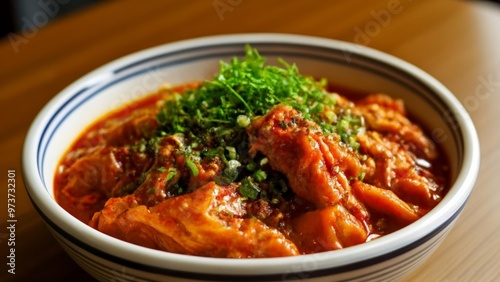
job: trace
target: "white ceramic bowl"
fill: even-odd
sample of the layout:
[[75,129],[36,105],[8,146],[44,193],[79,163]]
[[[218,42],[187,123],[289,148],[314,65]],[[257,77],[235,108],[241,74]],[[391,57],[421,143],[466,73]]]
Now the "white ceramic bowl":
[[[473,187],[478,172],[480,152],[476,131],[467,113],[456,98],[440,83],[418,68],[392,56],[364,47],[334,40],[286,34],[238,34],[202,38],[167,44],[130,55],[110,63],[92,72],[70,85],[50,101],[34,120],[25,141],[23,155],[23,171],[27,190],[34,205],[55,237],[74,260],[93,276],[102,281],[280,281],[303,279],[310,281],[387,281],[400,279],[420,265],[443,240],[460,214]],[[167,82],[174,85],[209,78],[219,69],[219,60],[227,60],[236,55],[241,57],[248,42],[272,63],[279,57],[297,64],[301,73],[326,78],[332,82],[363,91],[380,91],[404,99],[411,115],[427,128],[435,142],[443,147],[451,163],[451,188],[440,204],[418,221],[398,231],[376,240],[341,250],[294,257],[257,259],[220,259],[182,255],[154,250],[131,244],[105,235],[80,222],[64,210],[55,202],[53,194],[53,180],[58,161],[77,135],[89,124],[99,117],[120,105],[156,90],[161,84]]]

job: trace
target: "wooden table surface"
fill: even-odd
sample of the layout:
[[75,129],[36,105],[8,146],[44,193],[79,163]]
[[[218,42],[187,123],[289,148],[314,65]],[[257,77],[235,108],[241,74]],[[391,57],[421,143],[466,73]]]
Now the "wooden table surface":
[[[121,1],[105,1],[90,8],[52,21],[42,28],[43,23],[57,14],[58,7],[68,1],[38,1],[37,3],[53,3],[31,18],[25,18],[22,30],[0,40],[0,243],[2,252],[0,258],[0,281],[94,281],[67,256],[48,232],[30,202],[23,185],[20,155],[27,129],[37,113],[53,96],[70,83],[91,70],[123,55],[149,47],[178,40],[217,34],[252,32],[280,32],[312,35],[358,43],[389,53],[412,63],[434,76],[452,91],[464,105],[476,125],[481,145],[481,167],[476,186],[466,207],[454,228],[439,248],[425,264],[409,277],[406,281],[500,281],[500,183],[497,178],[500,169],[500,6],[478,1],[423,0],[321,1],[259,1],[229,0],[191,1],[160,0],[150,1],[125,0]],[[7,182],[8,170],[14,170],[16,183],[15,276],[7,272],[7,246],[10,233],[7,227]]]

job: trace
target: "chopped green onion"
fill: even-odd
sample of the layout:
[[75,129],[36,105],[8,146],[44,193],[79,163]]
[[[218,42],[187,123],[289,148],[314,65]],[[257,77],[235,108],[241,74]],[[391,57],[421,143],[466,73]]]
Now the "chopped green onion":
[[250,125],[251,120],[250,119],[248,116],[244,115],[238,115],[236,120],[238,125],[243,128],[245,128]]
[[239,191],[241,195],[247,198],[251,199],[255,199],[257,198],[260,191],[259,187],[254,181],[251,177],[245,177],[241,182],[239,187]]
[[228,146],[227,145],[226,149],[228,152],[229,159],[233,160],[237,159],[237,155],[236,150],[234,147]]
[[177,169],[175,168],[169,168],[168,172],[169,170],[169,172],[166,177],[166,181],[170,181],[176,174],[177,173]]
[[186,158],[186,166],[190,169],[191,173],[193,176],[197,176],[199,172],[199,171],[196,165],[190,158]]
[[366,174],[364,171],[361,171],[358,176],[358,180],[362,181],[364,178]]
[[215,179],[216,183],[220,185],[227,185],[234,182],[237,178],[239,174],[238,168],[241,166],[241,163],[236,160],[230,160],[225,168],[222,172],[222,174]]
[[253,178],[257,181],[260,182],[266,179],[267,177],[267,173],[266,175],[265,171],[258,169],[260,170],[258,170],[253,174]]

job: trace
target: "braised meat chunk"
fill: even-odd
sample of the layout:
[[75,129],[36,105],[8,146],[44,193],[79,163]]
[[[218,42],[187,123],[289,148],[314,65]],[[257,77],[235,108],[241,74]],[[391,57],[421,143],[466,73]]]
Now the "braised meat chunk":
[[55,192],[60,204],[83,222],[88,222],[93,213],[101,209],[105,201],[111,197],[123,196],[135,190],[138,186],[137,179],[151,166],[151,161],[147,155],[142,153],[138,153],[125,147],[104,147],[77,159],[70,167],[63,169],[56,183],[61,188]]
[[[365,230],[368,214],[365,208],[356,198],[352,196],[349,179],[358,176],[362,167],[354,152],[350,151],[333,140],[323,135],[315,123],[304,120],[296,110],[289,106],[280,105],[273,109],[265,116],[258,120],[249,128],[251,147],[251,152],[260,151],[267,157],[272,168],[283,173],[286,177],[291,188],[297,196],[301,197],[315,204],[318,210],[308,213],[295,220],[296,232],[305,235],[302,240],[308,249],[313,242],[318,241],[323,242],[319,245],[323,250],[336,249],[365,241],[369,230]],[[342,236],[343,231],[354,236]],[[324,220],[317,220],[309,221],[314,218],[324,218]],[[346,230],[342,230],[333,226],[342,226]],[[310,238],[316,236],[321,238]]]
[[357,177],[360,172],[361,166],[358,159],[346,148],[341,146],[332,139],[325,137],[315,123],[303,119],[298,111],[289,106],[279,105],[253,124],[249,129],[251,147],[250,151],[254,153],[259,151],[268,157],[271,165],[274,169],[285,174],[293,191],[299,196],[308,200],[320,207],[336,204],[342,201],[344,194],[348,192],[347,178]]
[[244,203],[237,192],[235,185],[221,186],[211,182],[191,193],[168,199],[155,206],[149,208],[143,205],[139,205],[133,195],[122,198],[113,198],[108,201],[102,211],[94,215],[90,225],[99,230],[114,237],[148,247],[171,252],[203,256],[240,258],[255,257],[271,257],[297,255],[298,251],[294,244],[277,231],[268,227],[260,221],[254,218],[245,218]]

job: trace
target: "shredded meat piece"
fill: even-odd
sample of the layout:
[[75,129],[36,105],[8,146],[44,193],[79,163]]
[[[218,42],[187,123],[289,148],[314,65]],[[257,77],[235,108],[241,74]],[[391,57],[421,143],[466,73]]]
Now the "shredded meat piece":
[[364,182],[393,191],[399,197],[410,203],[422,205],[426,207],[433,207],[441,198],[435,193],[439,186],[433,179],[427,169],[418,165],[416,161],[416,156],[411,153],[398,143],[394,142],[374,131],[370,131],[363,135],[358,137],[361,151],[373,159],[376,169],[374,174],[365,176]]
[[237,185],[221,186],[211,182],[191,193],[167,199],[155,206],[149,208],[138,204],[133,195],[122,198],[113,198],[108,201],[102,211],[95,214],[90,223],[92,227],[114,237],[147,247],[178,253],[204,256],[240,258],[255,257],[272,257],[298,255],[299,253],[295,245],[275,229],[268,227],[260,221],[254,218],[243,218],[245,210],[239,195],[236,191]]
[[[289,106],[279,105],[270,111],[267,115],[253,123],[249,130],[251,145],[250,151],[254,153],[260,151],[267,157],[272,168],[282,173],[287,177],[291,189],[299,196],[315,204],[319,210],[335,205],[340,205],[346,208],[351,217],[343,216],[329,216],[342,225],[351,226],[360,235],[356,241],[364,241],[369,231],[365,229],[368,213],[364,207],[352,194],[350,190],[349,179],[359,175],[362,165],[353,153],[336,141],[323,135],[315,123],[305,120],[301,116],[296,110]],[[323,246],[324,250],[340,248],[338,246],[348,246],[351,240],[341,236],[336,240],[326,232],[322,232],[324,242],[330,242],[330,246]],[[298,232],[303,233],[306,228],[298,227]],[[296,226],[307,222],[300,219]]]
[[306,253],[312,253],[339,249],[359,244],[365,242],[367,238],[367,231],[363,225],[345,208],[338,204],[320,209],[308,212],[293,220],[293,226],[297,237],[298,247]]
[[104,147],[80,158],[69,167],[62,172],[60,179],[64,183],[60,183],[62,188],[59,194],[61,206],[74,212],[76,217],[87,223],[93,213],[101,208],[107,198],[112,197],[120,196],[132,191],[136,188],[135,180],[151,165],[149,159],[146,155],[131,151],[124,147]]
[[117,122],[114,120],[100,128],[96,133],[99,134],[106,144],[112,146],[121,146],[127,144],[132,144],[144,138],[150,137],[154,131],[158,126],[156,117],[158,110],[154,108],[153,109],[147,108],[147,109],[133,111],[123,121]]
[[[155,156],[155,160],[152,166],[146,173],[146,177],[142,183],[134,192],[135,197],[139,204],[142,204],[148,206],[152,206],[158,204],[166,198],[172,196],[168,191],[169,184],[177,182],[181,176],[181,172],[176,169],[175,156],[175,151],[182,146],[182,140],[175,136],[168,136],[161,140],[158,145],[158,151]],[[167,176],[172,173],[176,173],[169,178]]]
[[[197,163],[196,166],[198,172],[197,175],[193,175],[186,166],[186,156],[181,152],[184,145],[184,140],[182,135],[173,135],[164,137],[158,144],[154,163],[146,173],[145,181],[133,192],[138,203],[148,206],[153,206],[158,204],[167,198],[176,196],[176,185],[186,186],[187,192],[191,192],[208,183],[214,180],[221,170],[221,164],[218,158],[213,159],[209,161]],[[189,175],[184,184],[182,179],[183,175]]]
[[76,148],[65,156],[64,164],[58,184],[62,188],[57,192],[60,204],[83,222],[88,222],[94,212],[102,208],[107,198],[125,195],[135,190],[138,185],[137,181],[143,172],[148,170],[152,163],[151,159],[147,154],[130,150],[128,146],[141,139],[149,136],[157,126],[156,117],[156,108],[145,108],[134,112],[124,119],[112,119],[89,130],[84,137],[76,144]]
[[406,113],[400,100],[393,99],[386,95],[382,94],[373,94],[356,103],[356,109],[364,118],[367,126],[367,130],[372,130],[384,134],[389,138],[393,138],[396,142],[400,141],[405,143],[409,149],[419,156],[434,160],[437,156],[437,151],[433,142],[427,137],[420,127],[413,123],[406,117]]
[[419,218],[418,211],[399,198],[398,196],[391,191],[386,189],[376,187],[372,185],[359,181],[355,181],[352,186],[355,195],[360,198],[361,201],[371,208],[383,214],[389,215],[397,220],[407,224],[413,222]]
[[255,154],[258,150],[266,155],[272,168],[284,174],[287,178],[292,189],[297,195],[310,201],[319,207],[323,207],[339,203],[348,191],[347,182],[349,177],[357,177],[361,166],[358,159],[344,147],[340,146],[338,142],[323,135],[316,124],[302,118],[299,112],[289,106],[279,105],[272,110],[265,116],[253,123],[249,130],[251,147],[250,152]]

